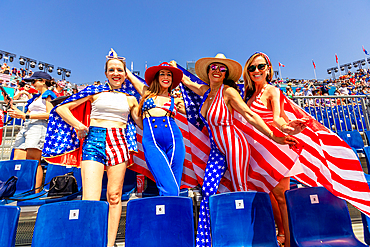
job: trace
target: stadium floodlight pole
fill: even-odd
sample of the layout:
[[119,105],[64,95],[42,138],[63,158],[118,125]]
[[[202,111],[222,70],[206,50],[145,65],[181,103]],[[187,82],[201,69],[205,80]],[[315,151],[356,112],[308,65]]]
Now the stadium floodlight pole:
[[58,75],[62,75],[62,80],[65,80],[65,77],[70,77],[71,72],[72,71],[64,68],[58,67],[57,72]]
[[16,55],[12,53],[0,50],[0,61],[3,57],[4,61],[4,62],[8,62],[8,59],[10,62],[14,62],[13,61],[16,57]]
[[25,68],[28,72],[29,70],[30,66],[31,68],[35,68],[37,61],[34,59],[29,58],[24,56],[20,56],[19,61],[20,65],[25,65]]

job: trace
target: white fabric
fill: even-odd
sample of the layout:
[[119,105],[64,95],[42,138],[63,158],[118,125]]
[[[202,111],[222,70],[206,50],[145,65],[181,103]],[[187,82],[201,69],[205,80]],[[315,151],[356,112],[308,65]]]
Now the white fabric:
[[100,119],[116,121],[127,123],[128,117],[130,111],[129,106],[127,101],[127,97],[124,93],[114,92],[101,92],[98,97],[92,104],[91,115],[91,119]]

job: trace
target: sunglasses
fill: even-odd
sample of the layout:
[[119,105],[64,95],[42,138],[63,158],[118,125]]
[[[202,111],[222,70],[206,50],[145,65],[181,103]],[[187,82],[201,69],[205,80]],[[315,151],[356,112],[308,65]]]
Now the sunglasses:
[[227,67],[223,65],[221,65],[211,64],[210,67],[210,69],[214,71],[218,69],[219,67],[220,72],[225,72],[227,71]]
[[261,71],[265,70],[265,69],[267,65],[268,64],[258,64],[257,66],[253,65],[250,66],[246,69],[250,72],[254,72],[256,69],[257,67],[259,71]]

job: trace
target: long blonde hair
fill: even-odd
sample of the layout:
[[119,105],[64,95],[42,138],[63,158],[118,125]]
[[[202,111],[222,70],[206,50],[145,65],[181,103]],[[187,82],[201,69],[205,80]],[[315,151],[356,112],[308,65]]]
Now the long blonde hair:
[[[158,71],[155,75],[154,79],[153,80],[145,93],[142,97],[139,104],[139,116],[141,116],[143,112],[142,113],[142,108],[144,103],[147,98],[149,98],[153,97],[157,95],[161,92],[161,86],[159,82],[159,72],[161,71]],[[168,89],[168,92],[171,93],[171,85]],[[172,73],[171,71],[172,79],[173,77]]]
[[244,95],[244,99],[245,101],[248,97],[252,96],[255,91],[255,85],[250,76],[248,72],[248,68],[251,64],[255,58],[259,57],[259,56],[264,58],[266,62],[266,63],[269,67],[269,72],[266,77],[266,81],[269,82],[272,80],[273,74],[273,69],[269,59],[266,54],[260,52],[256,52],[258,53],[253,54],[247,61],[245,65],[243,70],[244,86],[245,91]]

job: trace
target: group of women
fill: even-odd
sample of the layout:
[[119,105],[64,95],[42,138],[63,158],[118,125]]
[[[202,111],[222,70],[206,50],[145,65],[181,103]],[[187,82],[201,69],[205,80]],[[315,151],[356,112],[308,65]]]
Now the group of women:
[[[211,144],[211,149],[205,172],[202,190],[202,198],[197,240],[198,246],[211,246],[208,200],[211,195],[216,193],[222,177],[227,169],[230,171],[233,191],[248,191],[247,176],[251,150],[248,141],[243,132],[243,126],[234,125],[234,113],[237,112],[269,141],[282,146],[294,146],[298,144],[297,140],[291,136],[305,129],[306,119],[299,119],[290,121],[285,117],[278,90],[272,86],[268,85],[273,73],[269,58],[264,53],[257,53],[250,57],[246,63],[243,75],[246,85],[245,99],[240,96],[235,82],[241,77],[243,69],[239,63],[220,54],[215,57],[202,58],[197,61],[195,67],[198,77],[206,83],[201,85],[191,81],[172,61],[148,68],[145,73],[146,86],[128,70],[124,59],[111,50],[105,65],[105,74],[108,80],[106,85],[90,86],[80,92],[73,98],[65,101],[53,109],[50,114],[53,119],[61,117],[65,123],[72,127],[70,138],[75,133],[79,139],[83,139],[81,165],[83,189],[83,200],[99,200],[102,186],[101,182],[105,169],[108,175],[107,197],[109,204],[108,235],[108,246],[113,246],[115,240],[121,214],[121,194],[126,169],[132,160],[128,143],[133,135],[132,131],[127,131],[132,120],[144,131],[142,141],[146,162],[156,181],[161,196],[175,196],[179,195],[185,152],[185,146],[181,132],[174,119],[177,112],[186,113],[184,101],[171,96],[171,91],[181,83],[203,98],[199,113],[208,130]],[[278,228],[278,242],[289,247],[289,233],[284,193],[289,185],[289,178],[293,173],[288,172],[277,183],[270,194]],[[74,109],[88,102],[91,106],[90,121],[82,122],[74,115]],[[141,96],[140,102],[122,89],[125,79],[129,80]],[[210,167],[216,167],[217,179],[207,181],[211,171]],[[44,156],[58,155],[72,150],[63,150],[56,154],[52,154],[44,148]],[[294,166],[291,170],[299,173],[299,167]],[[49,124],[48,131],[52,132],[54,127]],[[213,166],[216,159],[218,166]]]

